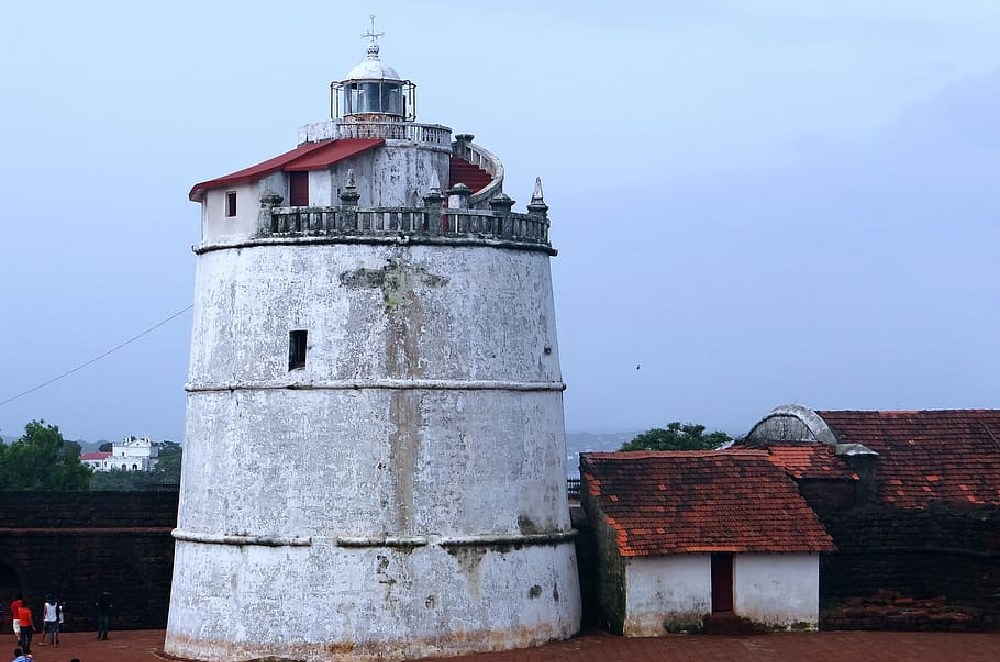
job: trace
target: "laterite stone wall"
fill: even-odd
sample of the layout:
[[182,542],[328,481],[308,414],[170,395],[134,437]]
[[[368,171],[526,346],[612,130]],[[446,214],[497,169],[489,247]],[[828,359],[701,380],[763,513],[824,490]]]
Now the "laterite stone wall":
[[111,593],[114,606],[111,629],[165,628],[174,552],[171,532],[176,524],[178,493],[174,491],[157,492],[0,492],[0,578],[0,602],[3,606],[4,624],[9,623],[9,603],[18,592],[28,599],[40,624],[44,597],[51,592],[64,603],[65,631],[96,629],[96,611],[92,605],[103,590]]
[[822,629],[982,631],[1000,627],[1000,514],[1000,507],[982,504],[936,503],[922,509],[897,507],[876,501],[850,508],[845,502],[843,487],[831,482],[825,490],[819,481],[800,487],[836,544],[838,550],[821,558]]

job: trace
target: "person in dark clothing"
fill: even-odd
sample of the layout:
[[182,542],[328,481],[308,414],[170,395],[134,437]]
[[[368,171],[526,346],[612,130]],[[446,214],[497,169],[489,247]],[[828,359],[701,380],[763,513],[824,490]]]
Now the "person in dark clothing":
[[104,591],[95,603],[97,609],[98,619],[97,639],[107,640],[110,623],[110,618],[113,605],[112,604],[110,592]]

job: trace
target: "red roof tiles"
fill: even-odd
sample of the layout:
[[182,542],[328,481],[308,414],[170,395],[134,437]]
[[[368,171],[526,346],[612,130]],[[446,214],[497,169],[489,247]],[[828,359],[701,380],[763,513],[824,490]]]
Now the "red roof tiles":
[[862,444],[879,453],[876,472],[879,497],[886,502],[905,507],[923,507],[936,501],[983,504],[1000,504],[1000,410],[938,410],[907,412],[852,411],[817,411],[836,436],[838,441],[845,444]]
[[85,452],[80,454],[79,458],[81,461],[88,460],[92,461],[97,460],[102,460],[110,458],[113,454],[110,452],[93,451],[89,452]]
[[726,451],[687,451],[587,453],[581,455],[581,471],[588,493],[617,535],[618,548],[623,556],[644,556],[721,551],[742,552],[812,552],[833,550],[833,543],[815,514],[808,506],[783,468],[774,464],[764,450],[731,449]]
[[314,143],[305,143],[285,153],[249,167],[215,179],[195,184],[189,192],[189,199],[194,202],[201,201],[204,191],[257,180],[278,171],[297,171],[326,169],[337,162],[356,155],[385,143],[385,139],[353,138],[349,139],[328,140]]
[[790,446],[771,446],[767,448],[773,462],[782,467],[795,479],[825,479],[858,480],[858,476],[847,464],[842,458],[836,456],[833,447],[826,445],[794,445]]

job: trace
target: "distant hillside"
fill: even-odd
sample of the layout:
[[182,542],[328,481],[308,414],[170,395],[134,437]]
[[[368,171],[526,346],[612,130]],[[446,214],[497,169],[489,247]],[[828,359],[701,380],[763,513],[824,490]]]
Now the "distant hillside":
[[566,436],[567,452],[567,472],[570,477],[578,477],[579,469],[579,453],[585,451],[610,451],[617,450],[625,443],[629,441],[643,431],[631,431],[629,432],[597,433],[585,432],[567,432]]

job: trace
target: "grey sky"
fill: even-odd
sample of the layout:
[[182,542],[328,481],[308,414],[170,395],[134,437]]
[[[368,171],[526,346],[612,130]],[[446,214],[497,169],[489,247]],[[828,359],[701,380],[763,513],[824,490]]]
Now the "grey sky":
[[[0,177],[7,202],[0,245],[0,401],[114,346],[191,303],[199,209],[185,198],[191,184],[250,165],[295,146],[298,126],[326,117],[329,86],[362,58],[368,12],[378,13],[384,60],[418,84],[418,119],[470,132],[505,161],[507,192],[524,206],[536,174],[543,177],[558,255],[553,264],[569,430],[642,429],[680,419],[742,433],[773,406],[793,401],[820,408],[994,407],[1000,379],[996,182],[1000,176],[1000,3],[905,0],[618,2],[391,2],[177,2],[20,3],[3,9],[4,37],[0,46]],[[0,407],[0,433],[17,435],[31,418],[46,418],[73,438],[182,437],[190,313],[54,386]]]

